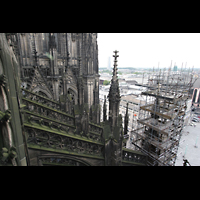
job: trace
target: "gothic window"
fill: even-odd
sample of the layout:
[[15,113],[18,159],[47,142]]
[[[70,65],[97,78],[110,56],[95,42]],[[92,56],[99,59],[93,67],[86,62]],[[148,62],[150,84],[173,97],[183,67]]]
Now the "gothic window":
[[47,68],[47,76],[50,76],[52,74],[50,72],[50,68]]
[[57,34],[58,40],[58,49],[57,49],[59,54],[61,54],[61,47],[62,43],[61,38],[61,34],[59,33]]
[[24,57],[22,62],[23,64],[21,65],[25,66],[25,58]]
[[88,62],[88,74],[93,74],[93,61],[91,61],[91,57]]
[[59,85],[59,94],[62,95],[63,93],[63,91],[62,80]]
[[72,42],[72,57],[73,63],[75,66],[77,54],[77,49],[75,41],[73,44]]
[[93,60],[92,63],[91,68],[91,72],[93,75]]
[[75,94],[73,90],[69,89],[68,91],[68,95],[69,94],[71,99],[70,99],[72,102],[74,106],[75,104]]
[[24,73],[24,77],[30,77],[31,75],[31,69],[23,69]]
[[26,55],[27,51],[27,34],[25,34],[24,41],[25,53]]
[[75,33],[71,33],[72,40],[74,43],[75,39]]
[[23,72],[25,78],[26,76],[26,69],[23,69],[24,74]]
[[42,38],[43,46],[43,53],[44,55],[46,51],[47,53],[47,46],[48,42],[47,39],[49,38],[46,37],[46,33],[41,33],[43,34]]
[[41,33],[40,35],[39,33],[36,40],[38,45],[36,46],[38,47],[37,50],[39,54],[43,51],[43,47],[42,42],[43,42],[42,37]]
[[32,69],[28,69],[28,77],[32,77],[31,76]]
[[60,76],[64,73],[63,72],[62,68],[59,68],[59,74]]

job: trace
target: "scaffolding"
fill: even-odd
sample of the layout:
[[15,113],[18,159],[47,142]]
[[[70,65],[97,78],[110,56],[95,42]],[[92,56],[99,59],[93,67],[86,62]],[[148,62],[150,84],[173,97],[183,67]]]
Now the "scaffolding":
[[139,111],[139,115],[136,128],[132,132],[133,138],[132,143],[135,147],[135,150],[139,150],[148,155],[147,164],[151,166],[174,166],[176,160],[179,143],[184,122],[184,117],[187,107],[187,102],[191,97],[189,92],[194,82],[192,73],[193,69],[191,71],[181,68],[181,71],[172,71],[170,66],[168,70],[153,70],[153,73],[148,78],[148,84],[141,84],[147,88],[147,90],[141,94],[146,96],[146,104],[140,107]]

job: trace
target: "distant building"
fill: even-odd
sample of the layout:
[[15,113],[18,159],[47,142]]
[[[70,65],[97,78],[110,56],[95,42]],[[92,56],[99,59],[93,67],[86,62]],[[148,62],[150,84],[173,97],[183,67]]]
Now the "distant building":
[[[122,119],[123,121],[126,111],[127,103],[129,103],[128,107],[129,119],[128,130],[132,129],[136,124],[137,118],[138,116],[139,106],[144,104],[145,103],[145,99],[141,99],[139,95],[135,94],[130,94],[124,95],[126,94],[121,94],[121,99],[119,109],[119,113],[122,114]],[[100,121],[103,121],[103,112],[104,96],[106,96],[107,112],[107,117],[108,115],[108,101],[107,97],[109,90],[110,86],[102,86],[100,89],[99,96],[101,108],[101,117]]]
[[133,80],[126,80],[127,84],[132,85],[134,85],[138,83],[137,81]]
[[99,81],[99,85],[103,85],[104,79],[100,79]]
[[[140,95],[142,91],[146,90],[146,87],[138,86],[135,85],[139,79],[139,83],[142,83],[142,78],[138,78],[140,79],[135,78],[127,79],[127,77],[132,77],[132,74],[129,75],[126,75],[118,79],[120,92],[121,98],[119,110],[120,114],[122,114],[122,117],[124,117],[126,112],[126,104],[129,103],[128,109],[129,115],[129,122],[128,126],[129,130],[134,126],[133,123],[134,118],[136,119],[137,117],[134,117],[134,114],[137,116],[138,116],[136,112],[138,112],[140,103],[140,99],[143,104],[145,101],[145,99],[142,99]],[[106,76],[104,75],[106,74],[101,74],[100,79],[100,85],[99,96],[101,108],[101,117],[100,121],[103,121],[103,112],[104,96],[106,96],[107,97],[109,89],[110,86],[103,86],[103,81],[106,80],[110,80],[111,76],[112,75]],[[144,82],[147,82],[147,79],[144,79]],[[108,100],[105,101],[107,101],[107,105],[108,107]],[[137,79],[138,80],[136,81],[133,79]],[[108,108],[107,107],[107,112],[108,112]],[[108,117],[108,113],[107,114]]]
[[173,71],[177,71],[177,66],[174,66]]
[[120,112],[121,115],[122,113],[122,119],[125,119],[123,118],[126,112],[126,105],[128,102],[128,110],[129,118],[129,122],[128,126],[129,130],[133,128],[136,124],[137,123],[139,107],[140,105],[144,105],[145,103],[145,101],[140,99],[137,95],[131,94],[129,95],[125,95],[121,96],[120,108],[119,112]]
[[105,80],[110,81],[111,81],[112,75],[111,75],[108,73],[101,73],[100,75],[100,79],[98,80],[100,80],[99,84],[102,85],[103,85],[103,83]]

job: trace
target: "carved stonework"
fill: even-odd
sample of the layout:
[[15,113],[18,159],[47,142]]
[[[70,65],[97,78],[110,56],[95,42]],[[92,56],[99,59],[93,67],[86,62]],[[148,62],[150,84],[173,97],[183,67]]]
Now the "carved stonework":
[[93,141],[89,142],[79,139],[77,139],[67,136],[60,135],[46,131],[41,130],[37,130],[37,131],[32,128],[25,128],[25,133],[26,133],[28,137],[27,142],[29,144],[34,144],[45,147],[53,149],[60,149],[65,151],[74,152],[80,154],[86,154],[91,155],[102,156],[103,154],[102,149],[103,151],[103,146],[102,144],[98,144],[91,142]]
[[0,110],[0,124],[1,124],[5,123],[11,119],[11,111],[9,110],[4,111],[6,112],[1,112]]
[[[5,35],[0,33],[0,145],[0,165],[38,165],[42,166],[46,165],[77,166],[100,165],[139,165],[145,162],[145,156],[141,153],[129,150],[124,150],[122,146],[124,138],[122,124],[122,119],[119,113],[119,107],[120,97],[118,80],[117,75],[117,51],[115,51],[115,57],[113,73],[109,95],[109,120],[106,119],[106,102],[104,106],[104,122],[100,124],[99,85],[97,33],[27,33],[23,34],[19,33]],[[17,57],[12,51],[17,52]],[[127,118],[125,121],[127,126]]]
[[40,156],[38,157],[38,161],[42,166],[47,165],[56,165],[73,166],[89,166],[90,164],[86,162],[76,158],[76,159],[72,157],[68,156],[64,156],[50,155],[45,156],[44,154],[44,156]]
[[48,97],[52,97],[51,91],[49,89],[45,82],[45,81],[41,75],[38,69],[36,68],[35,68],[32,82],[29,90],[34,92],[39,91],[41,90],[45,92]]
[[15,166],[17,165],[15,159],[17,156],[16,149],[15,147],[11,147],[8,151],[8,149],[4,147],[1,149],[0,159],[0,163],[4,165],[11,164],[13,165],[11,166]]

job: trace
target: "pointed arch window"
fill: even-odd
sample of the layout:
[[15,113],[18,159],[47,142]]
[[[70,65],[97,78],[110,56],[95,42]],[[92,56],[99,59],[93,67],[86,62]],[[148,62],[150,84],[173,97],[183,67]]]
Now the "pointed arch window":
[[90,74],[89,61],[88,59],[88,74]]
[[75,40],[75,33],[73,33],[71,35],[73,43]]
[[92,59],[91,70],[92,75],[93,73],[93,61]]

